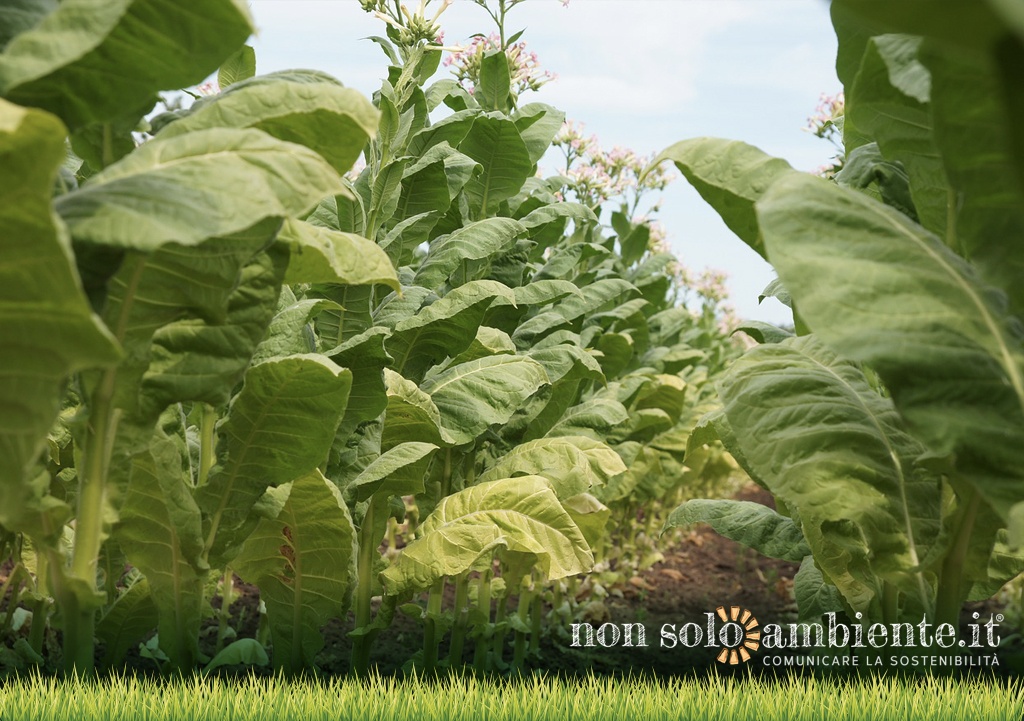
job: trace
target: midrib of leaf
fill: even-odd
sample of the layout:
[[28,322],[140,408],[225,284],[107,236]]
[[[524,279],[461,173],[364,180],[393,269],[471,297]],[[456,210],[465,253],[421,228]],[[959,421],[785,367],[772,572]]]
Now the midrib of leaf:
[[477,373],[496,368],[501,368],[516,363],[525,361],[525,359],[515,356],[508,356],[516,360],[512,361],[505,361],[491,365],[485,365],[460,373],[453,374],[451,378],[435,385],[428,393],[429,396],[433,396],[437,392],[448,385],[455,382],[469,377]]
[[982,318],[992,336],[997,342],[1001,357],[1002,365],[1010,380],[1017,398],[1022,414],[1024,414],[1024,381],[1011,353],[1002,331],[986,305],[969,284],[932,248],[918,237],[872,204],[868,204],[869,211],[881,217],[901,234],[905,236],[922,249],[941,266],[941,267],[968,296]]
[[919,568],[920,562],[916,547],[913,525],[909,513],[909,506],[906,494],[906,478],[903,470],[903,466],[898,454],[892,445],[880,421],[858,392],[839,374],[816,359],[805,353],[803,355],[825,372],[835,378],[862,409],[875,428],[891,460],[895,472],[901,500],[900,509],[908,539],[909,551],[914,568],[918,569],[914,574],[917,580],[922,601],[927,602],[928,596],[923,578]]
[[[482,192],[481,219],[486,218],[487,214],[489,199],[489,193],[493,177],[495,176],[496,170],[494,163],[495,158],[498,156],[498,148],[500,144],[497,140],[492,144],[492,149],[488,158],[489,162],[485,167],[489,169],[485,172],[485,178],[482,178],[483,194]],[[499,131],[499,139],[501,136],[501,131]]]

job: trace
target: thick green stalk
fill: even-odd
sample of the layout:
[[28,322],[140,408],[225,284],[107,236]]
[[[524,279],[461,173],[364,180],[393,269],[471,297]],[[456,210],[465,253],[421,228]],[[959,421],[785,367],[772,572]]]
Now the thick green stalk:
[[469,582],[467,573],[463,573],[456,578],[456,587],[454,611],[455,618],[452,631],[449,655],[449,668],[454,668],[462,664],[464,643],[468,622],[469,609],[468,604],[468,596]]
[[437,632],[437,622],[441,614],[445,577],[442,576],[429,591],[425,624],[423,655],[424,661],[424,670],[428,673],[432,673],[436,668],[438,653],[438,646],[440,639]]
[[218,630],[216,646],[214,656],[223,649],[230,615],[229,607],[233,600],[233,574],[230,568],[226,568],[222,579],[221,598],[221,604],[220,611],[218,615]]
[[48,588],[47,581],[49,570],[47,566],[48,556],[44,553],[38,553],[36,563],[36,585],[35,590],[40,598],[32,604],[32,622],[30,630],[29,643],[32,649],[37,653],[41,654],[47,625],[47,614],[49,602],[46,597]]
[[451,494],[452,462],[452,450],[449,448],[445,450],[443,473],[441,484],[441,497],[444,498]]
[[[98,559],[103,539],[107,473],[116,424],[112,404],[116,369],[103,373],[90,405],[90,423],[85,447],[82,471],[79,475],[79,490],[71,568],[72,576],[92,590],[96,588]],[[65,607],[64,650],[64,671],[73,671],[81,675],[91,674],[94,666],[94,646],[95,608],[89,604],[84,605],[76,598],[73,612]],[[75,591],[67,588],[66,599],[75,598]]]
[[[485,626],[490,623],[491,611],[490,569],[481,572],[478,580],[477,607],[483,618],[483,625]],[[488,649],[489,641],[483,632],[477,638],[474,659],[474,666],[477,673],[482,674],[486,673],[488,669]]]
[[[360,528],[357,564],[358,584],[356,589],[355,610],[355,628],[364,629],[371,624],[371,604],[374,560],[378,544],[374,543],[373,532],[374,509],[375,503],[371,497]],[[354,673],[359,676],[365,676],[369,670],[370,649],[373,639],[370,634],[365,632],[353,638],[351,666]]]
[[[534,601],[534,594],[530,586],[529,577],[524,577],[520,587],[517,610],[518,619],[524,627],[529,624],[530,618],[530,611]],[[527,633],[517,628],[515,632],[513,667],[521,671],[524,666],[528,642]]]
[[505,630],[502,626],[507,615],[507,609],[510,590],[506,585],[505,590],[497,600],[497,605],[494,617],[495,629],[492,648],[496,662],[500,664],[503,658],[506,634]]
[[542,630],[543,608],[543,597],[539,593],[535,598],[531,608],[531,631],[529,647],[529,652],[535,654],[540,652],[540,641]]
[[202,486],[206,484],[210,472],[216,461],[216,442],[215,429],[217,418],[216,410],[208,404],[203,404],[200,422],[200,465],[198,475],[197,485]]
[[953,545],[947,554],[942,564],[937,591],[936,608],[936,624],[949,623],[959,634],[959,616],[964,598],[962,593],[963,585],[963,569],[980,504],[980,496],[971,489],[962,500],[962,504],[958,511]]

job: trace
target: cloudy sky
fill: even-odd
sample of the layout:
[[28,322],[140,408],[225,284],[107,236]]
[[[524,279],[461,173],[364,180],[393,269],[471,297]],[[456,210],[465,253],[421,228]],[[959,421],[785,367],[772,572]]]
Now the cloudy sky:
[[[624,146],[643,154],[659,151],[679,140],[702,135],[742,139],[785,159],[798,169],[812,170],[830,159],[832,147],[802,129],[822,93],[840,90],[833,67],[836,47],[825,0],[571,0],[567,8],[558,0],[527,0],[510,12],[508,30],[526,29],[523,38],[557,79],[528,99],[555,105],[598,137],[603,147]],[[386,72],[386,60],[380,49],[364,37],[384,34],[382,24],[361,10],[357,0],[251,0],[250,5],[260,33],[254,42],[259,73],[289,68],[315,68],[329,72],[348,85],[371,95]],[[674,251],[694,270],[710,267],[728,271],[731,300],[742,317],[787,323],[789,311],[772,300],[758,306],[757,295],[773,277],[772,269],[734,237],[684,180],[679,179],[665,192],[661,215]],[[491,32],[489,16],[470,0],[457,0],[441,17],[446,43],[457,44],[476,32]]]

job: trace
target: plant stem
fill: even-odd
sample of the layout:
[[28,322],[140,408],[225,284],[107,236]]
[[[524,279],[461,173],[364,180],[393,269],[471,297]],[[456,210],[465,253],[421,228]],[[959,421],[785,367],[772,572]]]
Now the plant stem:
[[197,485],[201,486],[205,485],[216,460],[216,444],[215,429],[217,418],[216,410],[208,404],[202,404],[202,410],[200,430],[200,464]]
[[48,556],[44,553],[38,553],[36,563],[36,592],[41,598],[34,603],[32,609],[32,622],[29,639],[30,646],[35,652],[41,654],[47,623],[47,611],[49,603],[47,599]]
[[355,604],[355,629],[364,629],[362,634],[354,637],[352,651],[351,666],[356,676],[365,676],[369,670],[370,649],[374,638],[365,631],[371,622],[371,605],[374,555],[379,544],[374,543],[373,523],[375,510],[375,499],[371,498],[360,527],[357,565],[358,581]]
[[529,649],[529,653],[539,653],[540,649],[540,639],[542,631],[543,605],[543,597],[539,592],[535,597],[531,610],[531,631]]
[[445,450],[443,473],[441,485],[441,497],[444,498],[451,494],[452,462],[452,450],[449,448]]
[[949,623],[959,635],[959,616],[963,600],[962,587],[963,566],[965,562],[970,541],[980,504],[980,497],[974,490],[969,490],[962,499],[962,504],[959,510],[953,545],[943,561],[937,590],[936,611],[936,624]]
[[508,597],[509,599],[510,590],[507,586],[500,596],[497,600],[497,605],[494,617],[495,628],[492,651],[493,650],[496,663],[500,664],[503,657],[505,642],[505,629],[501,626],[504,622],[507,615]]
[[437,623],[441,614],[445,577],[442,576],[429,591],[426,614],[424,638],[424,670],[428,673],[434,672],[437,662],[439,638],[437,632]]
[[[517,610],[518,619],[524,626],[530,621],[530,610],[533,604],[534,595],[530,587],[529,577],[524,577],[520,589]],[[527,647],[527,633],[517,628],[515,632],[513,667],[518,670],[522,670],[524,666]]]
[[218,631],[215,651],[214,656],[223,649],[226,632],[228,627],[229,611],[229,607],[233,600],[233,574],[230,568],[226,568],[222,579],[221,604],[218,622]]
[[463,573],[456,578],[456,587],[454,611],[455,618],[452,631],[449,655],[449,668],[454,668],[462,664],[464,643],[468,622],[468,596],[469,582],[467,573]]
[[[71,568],[72,576],[92,590],[96,589],[98,559],[103,538],[104,510],[106,499],[106,482],[115,425],[112,403],[116,370],[109,370],[103,374],[91,402],[90,425],[85,446],[83,468],[79,476],[79,490]],[[90,675],[94,666],[93,656],[95,616],[95,607],[91,604],[83,605],[73,589],[67,589],[67,598],[75,597],[73,609],[65,614],[64,643],[64,659],[65,671],[74,671],[81,675]]]
[[[477,608],[483,614],[483,627],[490,623],[491,611],[491,605],[490,570],[481,571],[478,581]],[[486,673],[488,669],[488,639],[485,633],[480,633],[477,639],[474,657],[474,666],[477,673],[482,674]]]

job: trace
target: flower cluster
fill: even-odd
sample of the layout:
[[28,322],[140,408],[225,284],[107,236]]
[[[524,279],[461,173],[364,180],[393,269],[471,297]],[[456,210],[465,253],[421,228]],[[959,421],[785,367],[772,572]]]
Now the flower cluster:
[[[632,150],[616,146],[607,152],[601,148],[596,136],[583,134],[583,125],[567,120],[553,141],[554,147],[559,148],[565,157],[565,167],[563,173],[568,182],[566,190],[572,191],[580,202],[594,208],[609,200],[618,198],[624,202],[629,215],[635,213],[641,196],[648,191],[662,191],[675,176],[662,165],[652,169],[644,176],[644,171],[655,156],[639,156]],[[657,210],[656,204],[652,210]]]
[[197,92],[203,96],[210,96],[220,94],[220,88],[217,81],[210,81],[205,83],[204,83],[197,87]]
[[[489,52],[501,49],[501,39],[496,33],[488,36],[475,36],[467,47],[461,48],[444,59],[443,64],[450,69],[459,82],[468,92],[473,93],[475,86],[479,83],[481,64],[484,56]],[[555,78],[555,74],[541,69],[536,53],[527,50],[525,42],[520,41],[505,48],[511,80],[511,94],[517,98],[523,93],[529,90],[535,91]]]
[[455,0],[441,0],[440,5],[430,18],[426,16],[432,0],[420,0],[419,7],[412,13],[404,3],[399,6],[400,12],[396,12],[386,0],[359,0],[362,9],[373,14],[392,28],[389,33],[393,32],[392,38],[401,46],[411,48],[422,42],[440,44],[442,33],[438,20],[442,14]]
[[[810,116],[804,129],[817,137],[830,141],[839,151],[843,151],[842,136],[842,121],[845,111],[845,100],[843,91],[835,95],[821,94],[814,114]],[[828,178],[834,177],[843,166],[843,157],[841,152],[832,158],[830,162],[822,165],[815,169],[814,174]]]
[[821,94],[814,114],[809,117],[805,129],[820,138],[833,140],[842,134],[835,122],[845,114],[845,99],[843,91],[835,95]]

